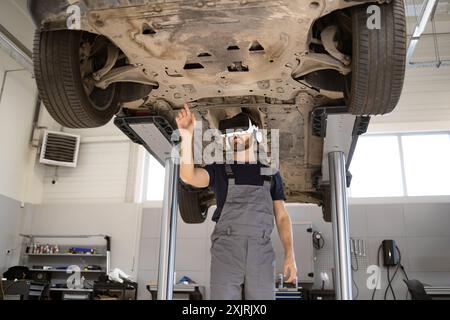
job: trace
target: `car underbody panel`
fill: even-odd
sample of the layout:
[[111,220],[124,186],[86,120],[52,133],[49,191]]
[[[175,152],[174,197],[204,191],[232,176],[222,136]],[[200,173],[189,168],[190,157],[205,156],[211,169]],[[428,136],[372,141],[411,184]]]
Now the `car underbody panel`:
[[[288,0],[282,1],[267,0],[223,1],[132,1],[115,1],[111,4],[107,1],[85,1],[80,2],[82,6],[82,30],[103,35],[110,39],[128,58],[129,64],[120,68],[107,69],[96,80],[96,86],[104,88],[115,82],[135,82],[155,86],[148,103],[162,98],[174,106],[181,107],[185,101],[196,101],[203,98],[253,95],[273,98],[285,101],[294,99],[303,89],[296,78],[318,70],[335,70],[344,75],[350,72],[350,60],[344,56],[310,52],[311,32],[313,23],[319,18],[339,9],[356,4],[342,0],[326,1]],[[323,105],[327,92],[315,92],[319,99],[318,104]],[[54,15],[47,24],[47,29],[57,26]],[[328,38],[332,44],[333,30],[327,30]]]
[[328,55],[308,54],[308,49],[311,25],[319,16],[343,6],[341,1],[333,1],[334,5],[328,6],[329,2],[312,6],[309,1],[222,1],[213,6],[206,4],[199,7],[199,2],[179,2],[137,7],[91,11],[88,15],[88,23],[99,33],[105,35],[115,43],[128,57],[132,66],[105,76],[103,80],[103,85],[126,80],[154,84],[157,88],[152,93],[150,101],[163,98],[174,106],[181,106],[184,101],[195,101],[199,99],[218,96],[233,96],[254,95],[265,96],[282,100],[294,99],[302,89],[300,85],[293,77],[302,75],[305,69],[310,72],[320,69],[336,69],[346,74],[351,70],[338,60]]

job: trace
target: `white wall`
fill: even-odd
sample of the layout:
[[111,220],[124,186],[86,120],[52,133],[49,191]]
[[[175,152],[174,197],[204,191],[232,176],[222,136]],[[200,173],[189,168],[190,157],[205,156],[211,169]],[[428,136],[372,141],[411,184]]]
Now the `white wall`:
[[[0,105],[0,178],[0,194],[4,195],[17,200],[25,202],[31,200],[27,198],[26,191],[28,187],[29,178],[33,171],[36,149],[30,148],[29,143],[32,131],[32,123],[37,89],[31,75],[25,71],[9,72],[4,84],[4,93]],[[20,69],[3,51],[0,51],[1,64],[0,65],[0,84],[6,70]]]
[[2,0],[0,3],[0,20],[2,25],[21,42],[29,49],[31,50],[32,48],[35,27],[33,22],[27,11],[26,0]]
[[[121,203],[126,202],[127,177],[128,177],[130,148],[131,144],[127,141],[113,142],[99,142],[92,143],[83,143],[80,148],[79,160],[77,168],[61,168],[47,167],[45,175],[43,203],[74,203],[90,202]],[[53,179],[57,181],[57,184],[52,184]]]

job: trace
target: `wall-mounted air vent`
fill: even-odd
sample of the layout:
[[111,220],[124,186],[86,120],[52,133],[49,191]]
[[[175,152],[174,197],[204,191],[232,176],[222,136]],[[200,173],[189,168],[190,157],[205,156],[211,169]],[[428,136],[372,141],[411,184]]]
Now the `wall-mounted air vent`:
[[73,168],[77,166],[78,156],[80,144],[81,136],[75,135],[59,132],[45,131],[41,152],[40,159],[40,163],[56,166],[73,167]]

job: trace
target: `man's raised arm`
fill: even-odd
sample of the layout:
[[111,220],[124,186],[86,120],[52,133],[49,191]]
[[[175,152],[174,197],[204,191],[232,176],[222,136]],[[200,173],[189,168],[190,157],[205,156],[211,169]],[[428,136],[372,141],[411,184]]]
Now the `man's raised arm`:
[[193,149],[193,134],[195,126],[195,117],[191,112],[187,104],[185,104],[184,109],[180,111],[176,119],[176,121],[181,137],[181,146],[180,169],[180,176],[183,182],[197,188],[205,188],[209,186],[210,177],[207,171],[201,168],[195,168],[194,164]]

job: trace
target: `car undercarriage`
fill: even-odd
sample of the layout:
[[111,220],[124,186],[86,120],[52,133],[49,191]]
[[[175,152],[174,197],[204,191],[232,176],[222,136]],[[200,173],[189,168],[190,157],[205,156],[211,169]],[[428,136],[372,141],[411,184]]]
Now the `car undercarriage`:
[[[359,116],[367,116],[389,113],[397,104],[403,84],[406,48],[406,34],[403,1],[395,0],[380,3],[373,1],[315,0],[277,1],[269,0],[177,1],[78,1],[75,5],[66,0],[51,1],[29,0],[29,8],[37,27],[34,54],[36,78],[41,98],[52,116],[63,126],[73,128],[87,128],[105,125],[115,116],[124,117],[155,116],[162,117],[175,128],[175,118],[178,111],[187,102],[205,129],[217,127],[219,120],[245,111],[261,122],[263,129],[280,129],[280,172],[283,177],[288,201],[324,205],[326,193],[319,182],[323,159],[323,137],[314,133],[315,109],[340,107],[344,112]],[[369,29],[370,5],[378,6],[381,19],[380,29]],[[200,202],[211,204],[211,196],[202,196]]]

